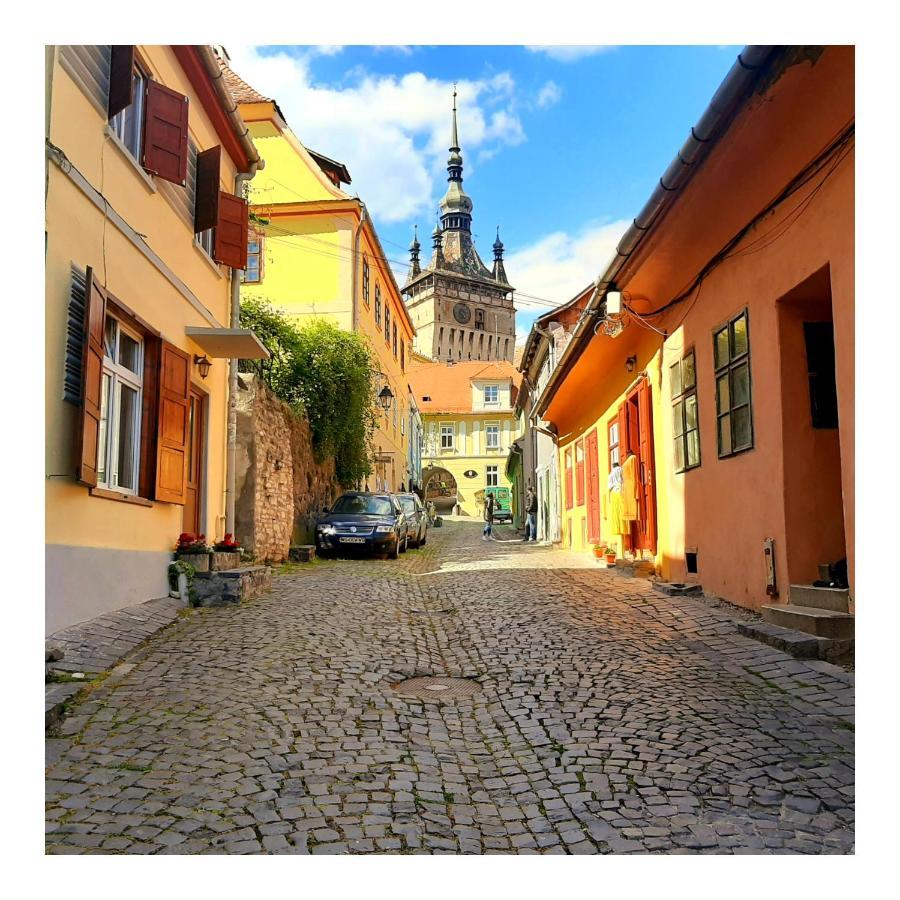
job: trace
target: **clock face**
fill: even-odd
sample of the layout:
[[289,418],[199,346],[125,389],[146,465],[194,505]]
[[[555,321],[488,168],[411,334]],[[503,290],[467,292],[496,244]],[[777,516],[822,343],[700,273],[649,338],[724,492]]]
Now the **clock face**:
[[460,302],[453,307],[453,313],[455,318],[459,323],[464,324],[468,323],[471,317],[471,312],[470,308],[467,304]]

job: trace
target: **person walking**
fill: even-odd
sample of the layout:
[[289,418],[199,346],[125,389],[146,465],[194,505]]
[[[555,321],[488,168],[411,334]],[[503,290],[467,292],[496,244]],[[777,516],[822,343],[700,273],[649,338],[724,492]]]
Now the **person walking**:
[[537,542],[536,527],[537,499],[536,494],[530,486],[526,491],[525,506],[526,517],[524,543],[529,541]]
[[483,540],[492,540],[492,529],[493,519],[496,502],[495,498],[493,494],[489,494],[485,499],[484,512],[484,516],[485,524],[483,532]]

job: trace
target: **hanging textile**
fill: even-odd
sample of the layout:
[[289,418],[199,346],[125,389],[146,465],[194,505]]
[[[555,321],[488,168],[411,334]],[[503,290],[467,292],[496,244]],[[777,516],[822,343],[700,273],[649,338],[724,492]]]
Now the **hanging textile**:
[[633,521],[639,519],[638,492],[638,462],[635,454],[629,454],[622,467],[623,479],[622,491],[623,501],[623,514],[626,520]]

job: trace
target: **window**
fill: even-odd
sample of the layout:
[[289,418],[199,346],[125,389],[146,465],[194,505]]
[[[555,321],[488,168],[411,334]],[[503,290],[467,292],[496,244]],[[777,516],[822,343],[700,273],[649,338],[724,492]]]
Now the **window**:
[[110,128],[137,162],[141,162],[143,148],[144,128],[144,105],[146,84],[149,77],[135,61],[132,75],[133,87],[133,102],[110,119],[109,124]]
[[370,304],[369,277],[369,267],[367,259],[364,257],[363,261],[362,278],[362,289],[363,299],[367,308]]
[[138,471],[140,446],[143,375],[143,342],[140,335],[128,329],[114,317],[107,315],[105,323],[104,348],[98,445],[97,485],[135,495],[138,490]]
[[486,487],[494,487],[499,486],[499,480],[498,465],[490,465],[486,467]]
[[673,407],[673,431],[675,471],[680,472],[700,465],[699,423],[696,388],[695,350],[691,349],[682,358],[670,366],[670,385]]
[[614,464],[620,462],[619,431],[619,425],[617,420],[613,420],[609,426],[609,470],[611,471]]
[[584,504],[584,445],[583,440],[578,440],[575,445],[575,480],[576,504],[580,506]]
[[495,404],[499,404],[499,386],[494,384],[495,385],[484,385],[484,401],[485,405]]
[[718,446],[718,454],[721,459],[753,447],[753,435],[749,355],[748,314],[745,310],[713,334],[715,367]]
[[380,284],[376,283],[375,290],[375,302],[374,317],[376,326],[380,331],[381,321],[382,304]]
[[397,325],[395,320],[392,326],[392,349],[394,357],[396,358],[398,353],[398,340]]
[[440,444],[441,450],[452,450],[454,446],[455,428],[453,424],[442,424],[440,427]]
[[391,314],[389,306],[385,303],[384,312],[384,332],[386,344],[390,345],[391,321]]
[[804,322],[804,329],[809,387],[811,422],[814,429],[835,429],[839,426],[835,372],[834,333],[832,322]]
[[249,234],[247,257],[247,267],[242,273],[242,281],[248,283],[259,283],[262,279],[262,252],[263,242],[262,235],[254,233]]
[[475,329],[480,330],[484,330],[484,310],[476,308],[475,311]]
[[400,359],[401,371],[405,372],[405,343],[401,342],[400,349]]
[[500,446],[500,428],[499,424],[486,424],[485,428],[486,440],[486,450],[499,450]]
[[195,238],[198,244],[205,253],[214,260],[215,228],[210,228],[196,234]]
[[573,508],[573,480],[572,457],[572,447],[566,448],[564,457],[565,461],[565,504],[567,509]]

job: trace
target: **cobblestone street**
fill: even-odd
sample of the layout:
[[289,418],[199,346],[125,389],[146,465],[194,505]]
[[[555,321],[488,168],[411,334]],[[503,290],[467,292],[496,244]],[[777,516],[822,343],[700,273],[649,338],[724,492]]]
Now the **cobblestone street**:
[[[334,560],[299,566],[275,577],[272,593],[239,607],[191,610],[125,660],[64,719],[59,737],[48,739],[46,802],[49,853],[647,853],[848,853],[854,849],[853,676],[824,662],[800,661],[736,633],[737,616],[700,599],[664,597],[643,580],[608,574],[586,558],[514,541],[512,530],[498,527],[496,542],[481,542],[479,522],[449,521],[399,560]],[[479,691],[470,699],[423,701],[402,696],[392,685],[423,674],[476,679]]]

